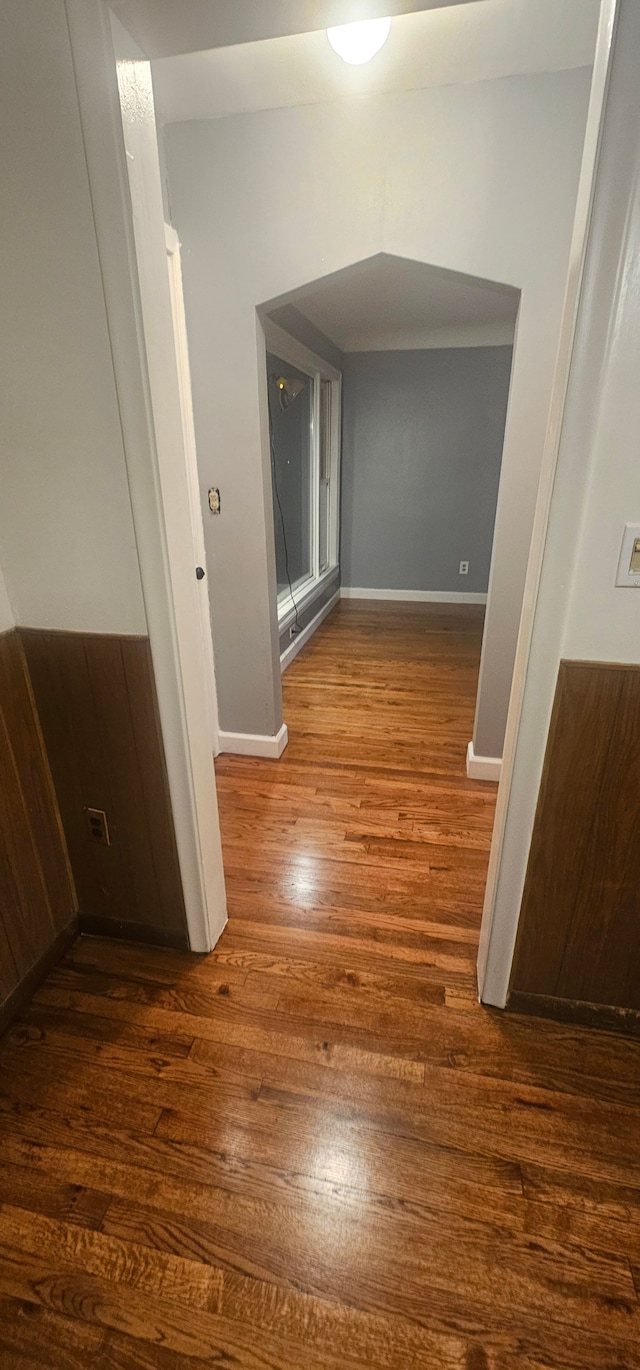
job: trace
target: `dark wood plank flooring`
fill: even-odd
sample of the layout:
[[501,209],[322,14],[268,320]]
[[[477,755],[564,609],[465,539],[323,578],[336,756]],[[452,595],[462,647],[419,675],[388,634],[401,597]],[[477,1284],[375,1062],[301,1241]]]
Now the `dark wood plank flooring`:
[[209,959],[85,937],[78,941],[4,1039],[0,1054],[0,1364],[3,1370],[357,1370],[635,1370],[640,1361],[640,1043],[593,1031],[489,1012],[475,1002],[475,958],[495,796],[494,787],[467,781],[463,761],[472,726],[480,644],[481,610],[342,603],[284,677],[285,713],[292,740],[280,762],[226,756],[217,762],[231,922]]

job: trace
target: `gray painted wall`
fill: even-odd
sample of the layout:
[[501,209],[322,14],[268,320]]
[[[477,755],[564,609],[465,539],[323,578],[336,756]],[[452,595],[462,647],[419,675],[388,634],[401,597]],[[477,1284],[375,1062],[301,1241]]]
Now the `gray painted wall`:
[[[342,507],[341,564],[343,585],[369,588],[477,592],[487,591],[511,367],[511,346],[346,354],[344,361],[343,386]],[[468,576],[458,574],[461,559],[470,563]]]

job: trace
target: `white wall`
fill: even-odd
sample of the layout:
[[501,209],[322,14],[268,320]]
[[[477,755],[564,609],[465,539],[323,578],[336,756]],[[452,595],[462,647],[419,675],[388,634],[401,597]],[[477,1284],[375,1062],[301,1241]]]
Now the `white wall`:
[[497,877],[492,909],[488,905],[483,930],[480,971],[487,961],[482,996],[487,1003],[505,1004],[528,856],[559,663],[563,658],[640,664],[640,595],[633,589],[614,586],[624,523],[640,520],[640,463],[637,452],[640,427],[640,390],[638,380],[640,301],[640,140],[640,9],[634,0],[621,0],[619,26],[615,45],[574,346],[539,583],[503,838],[497,857]]
[[0,9],[0,118],[3,176],[0,216],[4,263],[0,278],[0,336],[2,491],[0,502],[0,546],[7,587],[17,621],[22,625],[120,633],[146,633],[146,626],[101,279],[63,0],[5,0]]
[[[268,40],[223,46],[219,31],[220,0],[216,2],[218,36],[202,51],[183,47],[184,57],[170,56],[152,63],[156,101],[164,123],[206,119],[351,97],[361,98],[380,93],[497,79],[507,76],[572,69],[592,63],[600,0],[485,0],[460,7],[444,5],[395,17],[382,52],[370,63],[346,67],[328,44],[325,28],[327,17],[311,31]],[[290,15],[309,7],[292,1]]]
[[476,740],[478,754],[500,753],[560,320],[591,73],[584,69],[417,91],[168,126],[166,144],[174,220],[181,236],[202,486],[221,485],[223,516],[206,520],[222,727],[234,731],[271,732],[281,706],[273,672],[269,609],[275,594],[269,558],[272,533],[264,507],[265,465],[258,406],[255,307],[326,274],[382,251],[516,286],[522,293],[498,515]]
[[[634,173],[634,197],[620,264],[615,305],[606,340],[606,365],[597,417],[594,426],[588,474],[572,576],[562,654],[568,658],[640,664],[640,596],[635,589],[616,587],[615,580],[624,526],[626,522],[640,523],[640,387],[637,382],[640,353],[640,280],[637,269],[640,258],[640,159],[636,158]],[[640,24],[636,24],[632,53],[640,54]],[[635,62],[636,79],[640,85],[640,60]],[[640,129],[640,100],[634,111]]]

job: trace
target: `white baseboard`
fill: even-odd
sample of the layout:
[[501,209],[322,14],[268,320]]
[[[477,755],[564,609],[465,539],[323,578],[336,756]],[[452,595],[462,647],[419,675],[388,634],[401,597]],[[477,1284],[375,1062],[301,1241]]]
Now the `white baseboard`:
[[219,731],[219,747],[221,753],[255,756],[276,759],[281,756],[288,742],[288,734],[287,725],[283,723],[276,736],[227,732]]
[[474,751],[473,742],[469,741],[467,752],[466,767],[468,778],[499,783],[501,774],[502,758],[477,756]]
[[296,635],[282,653],[280,658],[281,672],[285,671],[302,648],[311,637],[341,597],[340,586],[335,593],[322,607],[301,632]]
[[476,592],[401,590],[389,589],[348,587],[342,586],[340,592],[342,598],[373,600],[406,601],[442,603],[487,604],[487,594]]
[[296,590],[295,609],[289,595],[289,607],[285,608],[286,602],[278,606],[279,633],[284,632],[296,619],[296,608],[299,616],[321,599],[322,595],[330,585],[332,581],[336,583],[334,588],[339,589],[340,567],[334,566],[322,574],[317,581],[313,583],[309,589],[304,592]]

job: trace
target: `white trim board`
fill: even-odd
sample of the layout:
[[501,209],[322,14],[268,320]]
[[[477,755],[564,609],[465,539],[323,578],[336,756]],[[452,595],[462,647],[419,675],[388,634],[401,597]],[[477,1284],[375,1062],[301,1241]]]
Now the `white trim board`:
[[[184,442],[184,476],[187,483],[191,526],[193,537],[193,555],[196,566],[207,567],[206,551],[199,484],[198,465],[193,410],[187,329],[184,300],[180,242],[175,228],[165,222],[164,226],[166,251],[180,404]],[[206,576],[198,583],[197,596],[202,642],[202,661],[205,677],[206,700],[214,755],[218,752],[218,716],[208,580]]]
[[279,604],[278,615],[278,631],[280,635],[296,620],[296,609],[298,616],[312,606],[315,601],[328,587],[332,579],[337,580],[340,574],[340,568],[337,564],[328,568],[318,579],[301,592],[297,588],[294,592],[295,604],[290,594]]
[[221,753],[255,756],[274,759],[278,759],[282,754],[288,743],[288,732],[287,725],[283,723],[276,736],[219,731],[218,738]]
[[338,587],[333,595],[303,629],[296,635],[280,655],[281,673],[285,671],[303,647],[313,635],[341,597],[340,587]]
[[354,587],[341,586],[341,598],[374,600],[405,601],[443,603],[478,604],[487,604],[487,594],[478,592],[403,590]]
[[[195,595],[193,614],[178,602],[174,582],[175,561],[169,547],[165,477],[181,466],[182,435],[175,353],[173,344],[160,176],[149,63],[126,63],[132,81],[139,80],[144,92],[132,106],[132,121],[137,117],[141,151],[135,158],[137,185],[144,181],[144,211],[135,221],[146,248],[139,258],[136,248],[131,194],[108,6],[101,0],[65,0],[111,353],[160,718],[191,950],[203,954],[213,948],[227,921],[223,865],[214,776],[210,758],[210,731],[204,706],[204,682],[196,668],[189,670],[185,641],[199,643]],[[176,520],[188,517],[188,490],[176,473],[170,504]],[[146,305],[169,323],[147,331],[140,295],[143,274]],[[154,367],[161,351],[164,359],[161,384],[151,387],[149,342],[153,333]],[[165,410],[175,416],[175,436],[165,442],[168,425],[161,422],[155,406],[160,395]],[[183,571],[184,585],[192,590],[193,565]],[[191,545],[190,527],[182,549]]]
[[501,777],[502,757],[488,757],[476,756],[472,741],[469,741],[467,750],[466,767],[468,777],[472,779],[488,781],[495,783],[499,783]]

